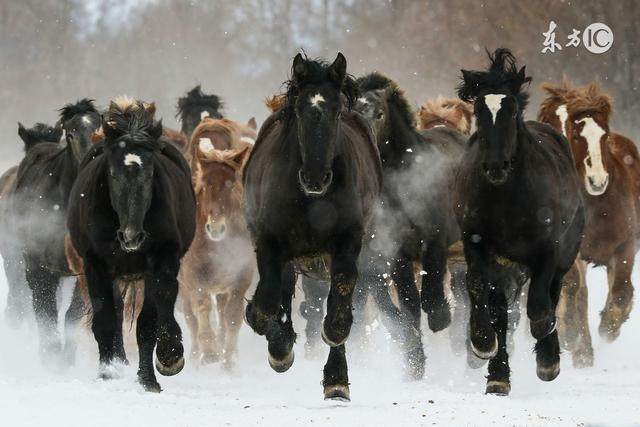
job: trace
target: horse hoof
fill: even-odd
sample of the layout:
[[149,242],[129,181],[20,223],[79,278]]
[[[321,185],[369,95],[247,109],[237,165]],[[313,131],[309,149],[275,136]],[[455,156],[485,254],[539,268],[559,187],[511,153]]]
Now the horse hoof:
[[510,382],[506,381],[491,380],[487,382],[486,391],[485,393],[500,396],[505,396],[509,395],[510,391]]
[[543,381],[553,381],[559,375],[560,371],[560,364],[561,363],[557,362],[549,366],[539,365],[538,364],[536,372],[539,379]]
[[467,366],[472,369],[478,369],[482,367],[487,363],[487,359],[482,359],[476,356],[472,350],[467,350]]
[[347,333],[343,338],[337,337],[333,339],[329,338],[326,333],[324,326],[321,333],[322,338],[325,343],[331,347],[336,347],[341,345],[345,343],[348,337],[348,331]]
[[185,364],[184,357],[180,357],[175,363],[169,366],[166,366],[157,359],[155,365],[157,370],[161,375],[166,376],[172,376],[178,374],[183,368]]
[[438,304],[437,306],[425,311],[427,314],[428,324],[429,328],[432,332],[436,333],[445,329],[450,325],[451,321],[451,313],[449,305],[446,299],[443,304]]
[[580,369],[585,368],[592,367],[594,363],[594,358],[593,351],[591,348],[590,350],[576,351],[572,352],[572,363],[574,367]]
[[418,347],[408,351],[406,355],[405,372],[405,376],[408,381],[417,381],[422,379],[424,375],[425,369],[425,362],[426,358],[423,351],[422,347]]
[[602,339],[609,343],[613,342],[619,337],[620,333],[620,329],[619,328],[604,326],[606,325],[601,324],[599,327],[599,334]]
[[494,338],[492,347],[487,349],[480,349],[475,346],[472,339],[470,341],[470,345],[473,352],[477,357],[481,359],[486,360],[490,359],[496,356],[498,351],[498,342],[497,337],[494,333],[492,338]]
[[289,354],[282,359],[278,359],[274,358],[270,353],[268,358],[269,364],[273,370],[279,373],[283,373],[287,371],[293,364],[295,359],[295,354],[293,350]]
[[546,316],[542,318],[537,320],[530,320],[530,328],[531,334],[535,340],[540,340],[547,336],[555,331],[557,322],[555,316]]
[[342,385],[339,384],[335,385],[324,385],[324,400],[330,400],[346,402],[350,402],[350,391],[348,385]]
[[141,380],[139,381],[143,388],[146,392],[154,393],[158,393],[162,392],[162,389],[158,382],[154,380],[147,380],[145,381]]

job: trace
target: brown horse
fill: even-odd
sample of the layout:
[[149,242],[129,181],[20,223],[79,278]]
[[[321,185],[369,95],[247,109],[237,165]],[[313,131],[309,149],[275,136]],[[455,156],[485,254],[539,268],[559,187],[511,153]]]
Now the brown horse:
[[[182,263],[179,278],[184,311],[192,338],[192,356],[203,363],[210,363],[222,359],[224,367],[232,368],[234,364],[239,330],[242,323],[244,296],[250,285],[255,272],[255,263],[252,245],[241,206],[242,186],[241,171],[252,145],[242,139],[241,126],[231,120],[205,118],[195,129],[186,153],[192,170],[192,179],[197,201],[196,232],[194,240]],[[212,296],[216,297],[219,327],[217,332],[211,327]]]
[[[624,136],[609,131],[609,122],[612,111],[612,99],[602,92],[596,83],[573,89],[566,81],[562,98],[566,107],[566,119],[563,124],[560,116],[560,125],[568,137],[579,173],[583,180],[582,191],[586,209],[586,227],[580,250],[580,256],[585,262],[607,267],[609,291],[605,308],[601,313],[600,334],[610,342],[619,336],[621,326],[628,317],[632,306],[633,289],[631,275],[638,246],[640,229],[640,157],[634,143]],[[553,95],[554,88],[548,85],[544,89]],[[584,303],[586,308],[586,295]]]
[[435,99],[427,100],[421,107],[418,116],[419,116],[418,125],[419,129],[423,130],[441,126],[448,127],[466,135],[470,134],[473,115],[473,105],[467,102],[457,99],[450,99],[439,96]]

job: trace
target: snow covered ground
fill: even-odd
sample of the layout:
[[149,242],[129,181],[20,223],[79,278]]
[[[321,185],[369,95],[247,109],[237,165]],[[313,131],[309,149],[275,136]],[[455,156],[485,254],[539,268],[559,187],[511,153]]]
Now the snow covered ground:
[[[82,334],[77,365],[62,372],[49,372],[42,367],[36,354],[37,345],[32,325],[15,332],[0,321],[0,426],[113,426],[332,425],[455,425],[579,425],[640,426],[640,310],[637,303],[617,342],[604,343],[597,334],[598,311],[603,307],[606,293],[606,278],[603,270],[591,270],[588,277],[590,285],[590,316],[596,359],[594,368],[578,370],[571,367],[570,354],[562,355],[562,373],[553,383],[542,383],[535,375],[535,357],[531,351],[533,343],[525,333],[526,323],[522,322],[516,337],[516,351],[512,358],[512,391],[509,397],[484,396],[486,369],[468,370],[463,359],[452,355],[446,334],[425,333],[425,345],[428,358],[427,374],[421,382],[403,382],[397,360],[381,329],[377,333],[378,345],[374,351],[350,353],[351,403],[325,402],[322,398],[321,378],[324,360],[305,360],[302,335],[296,345],[297,361],[287,374],[277,374],[268,367],[264,338],[256,336],[245,326],[241,332],[240,359],[237,372],[228,375],[218,365],[198,368],[188,361],[184,371],[175,377],[157,377],[164,389],[160,395],[144,393],[135,381],[136,361],[123,370],[122,379],[107,382],[96,379],[97,349],[87,330]],[[4,311],[6,282],[0,270],[0,310]],[[297,321],[296,330],[303,335],[303,322]],[[636,271],[633,282],[640,284]],[[188,346],[189,332],[184,329]]]

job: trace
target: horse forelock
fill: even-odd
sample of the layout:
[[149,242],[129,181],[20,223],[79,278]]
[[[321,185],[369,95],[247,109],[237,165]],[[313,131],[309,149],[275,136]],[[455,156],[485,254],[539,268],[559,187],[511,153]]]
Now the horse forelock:
[[507,48],[497,48],[493,54],[487,51],[489,62],[489,69],[482,71],[462,71],[462,79],[457,88],[458,97],[465,101],[472,102],[482,94],[491,93],[505,93],[514,96],[519,106],[520,112],[524,111],[528,103],[529,94],[521,88],[523,85],[531,82],[532,78],[524,75],[524,66],[520,72],[517,68],[515,57]]
[[182,121],[187,113],[196,109],[210,108],[217,113],[217,118],[222,118],[222,114],[219,112],[224,106],[220,96],[213,94],[206,94],[201,90],[201,85],[197,85],[183,96],[179,98],[176,108],[177,112],[176,116]]
[[591,82],[590,84],[577,88],[571,92],[571,96],[568,100],[567,105],[567,109],[570,116],[574,116],[587,113],[598,113],[604,116],[606,123],[608,124],[613,110],[612,103],[612,98],[609,94],[604,93],[596,82]]
[[71,103],[67,104],[60,109],[59,108],[60,118],[61,122],[65,122],[69,120],[78,115],[95,114],[100,114],[95,107],[93,99],[85,98],[80,100],[75,103]]

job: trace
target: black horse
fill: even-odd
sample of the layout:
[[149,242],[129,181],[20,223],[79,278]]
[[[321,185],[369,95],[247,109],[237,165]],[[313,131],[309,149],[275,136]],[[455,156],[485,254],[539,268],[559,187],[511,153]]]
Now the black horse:
[[[447,128],[435,128],[419,132],[416,128],[416,116],[403,92],[394,81],[379,73],[372,73],[358,79],[357,83],[361,94],[355,108],[370,121],[375,133],[382,161],[384,184],[382,195],[382,208],[376,218],[372,236],[367,246],[368,257],[363,260],[362,286],[357,287],[364,294],[375,289],[374,296],[386,285],[385,277],[390,276],[396,284],[402,314],[401,323],[409,376],[415,378],[423,377],[425,359],[420,333],[421,307],[427,314],[429,328],[435,332],[443,330],[451,321],[450,307],[444,293],[444,281],[447,268],[448,247],[460,238],[459,229],[455,221],[450,193],[456,165],[463,151],[466,138],[457,131]],[[422,280],[420,294],[416,285],[413,262],[420,262]]]
[[222,100],[216,94],[206,94],[202,92],[200,84],[185,94],[186,95],[178,99],[177,109],[177,113],[176,117],[181,121],[181,131],[190,139],[193,132],[202,119],[206,117],[210,117],[215,119],[219,119],[223,118],[222,110],[223,106]]
[[324,370],[324,398],[349,399],[348,378],[344,344],[349,334],[352,322],[352,297],[358,274],[357,263],[364,233],[381,186],[381,166],[374,139],[366,122],[350,111],[357,94],[356,82],[346,73],[347,61],[340,52],[332,64],[305,58],[299,53],[294,59],[284,107],[267,119],[261,130],[244,172],[246,218],[255,243],[260,279],[253,299],[246,308],[246,320],[256,333],[267,337],[270,365],[278,372],[285,372],[293,362],[293,344],[295,340],[291,315],[291,300],[294,292],[295,274],[294,265],[304,268],[306,259],[324,256],[328,258],[331,280],[322,337],[331,348]]
[[559,347],[555,314],[563,277],[572,265],[578,251],[585,219],[579,179],[567,140],[549,126],[535,122],[525,122],[522,117],[529,96],[521,87],[532,80],[525,75],[525,68],[517,69],[515,60],[509,50],[502,48],[489,55],[490,65],[487,71],[462,71],[463,80],[457,91],[461,99],[474,102],[477,130],[470,139],[460,167],[457,182],[455,212],[462,231],[465,256],[468,267],[467,286],[471,302],[470,331],[472,348],[479,358],[490,359],[486,393],[506,394],[510,391],[509,370],[506,337],[508,327],[507,298],[502,274],[506,266],[520,265],[530,277],[527,305],[531,334],[537,341],[535,348],[538,378],[547,381],[555,379],[559,373]]
[[[75,282],[66,260],[64,245],[64,237],[67,231],[66,220],[68,197],[76,177],[79,163],[91,145],[91,135],[99,128],[101,119],[91,100],[84,99],[74,104],[68,104],[60,110],[60,124],[65,133],[66,146],[56,142],[26,143],[29,148],[18,168],[14,191],[11,198],[9,215],[22,256],[26,280],[31,291],[34,310],[40,335],[40,346],[44,360],[54,361],[61,348],[57,326],[58,312],[55,293],[62,278]],[[84,311],[80,292],[76,287],[65,321],[65,356],[69,364],[75,355],[73,332]]]
[[174,307],[178,290],[177,276],[181,259],[190,245],[195,231],[195,198],[191,184],[191,174],[185,159],[173,145],[161,141],[162,123],[155,122],[140,100],[127,105],[110,104],[103,121],[105,140],[92,148],[85,158],[70,196],[68,222],[72,243],[83,260],[92,308],[92,327],[99,351],[101,377],[111,377],[109,366],[116,361],[127,362],[122,341],[122,298],[114,285],[118,279],[144,279],[144,302],[138,319],[136,332],[139,351],[139,381],[147,391],[161,391],[153,369],[153,350],[156,345],[156,367],[162,375],[175,375],[184,367],[181,331],[174,317]]
[[[9,202],[15,189],[18,165],[7,170],[0,178],[0,222],[3,238],[0,242],[0,251],[2,255],[5,272],[8,284],[8,293],[5,314],[7,321],[14,326],[18,326],[30,310],[31,300],[30,292],[26,284],[25,274],[22,258],[21,248],[11,220]],[[58,124],[55,128],[45,124],[39,123],[30,128],[26,128],[18,122],[18,134],[24,143],[25,153],[38,144],[43,142],[58,143],[62,135],[62,129]]]

